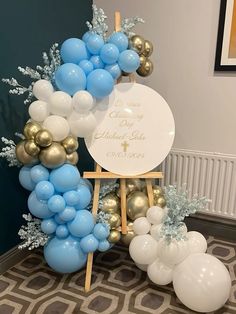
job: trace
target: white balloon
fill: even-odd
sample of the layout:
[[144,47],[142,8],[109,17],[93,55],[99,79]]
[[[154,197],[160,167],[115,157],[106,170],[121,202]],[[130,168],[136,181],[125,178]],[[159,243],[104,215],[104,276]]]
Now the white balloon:
[[159,241],[161,238],[161,233],[163,225],[164,224],[160,224],[156,225],[152,225],[150,231],[151,236],[156,240]]
[[60,116],[54,115],[50,115],[52,116],[47,117],[43,124],[43,127],[49,131],[50,131],[53,136],[53,140],[56,141],[61,141],[66,138],[69,134],[70,128],[68,123],[66,119]]
[[47,118],[49,114],[49,110],[48,105],[46,102],[39,100],[38,100],[31,103],[28,110],[29,110],[29,114],[32,119],[37,122],[42,122]]
[[80,114],[73,111],[68,120],[70,126],[71,132],[74,136],[79,137],[86,137],[90,135],[92,133],[96,126],[97,122],[95,117],[93,113],[89,112],[88,114]]
[[181,223],[183,224],[179,227],[182,234],[182,235],[186,235],[188,231],[187,228],[186,224],[185,223]]
[[148,220],[151,224],[158,224],[162,223],[163,219],[165,215],[165,210],[162,208],[158,206],[153,206],[149,208],[146,215]]
[[188,242],[187,240],[182,240],[178,241],[174,239],[173,238],[169,244],[165,239],[163,239],[159,241],[158,246],[158,252],[160,257],[162,261],[168,265],[172,265],[177,264],[183,261],[190,253]]
[[43,79],[39,79],[41,80],[36,81],[34,85],[33,86],[33,90],[32,90],[35,97],[40,100],[45,101],[47,102],[49,98],[53,92],[54,90],[52,85],[50,81]]
[[135,263],[136,266],[143,271],[147,272],[147,269],[148,265],[146,264],[141,264]]
[[181,263],[175,267],[173,275],[173,284],[175,292],[181,302],[192,310],[205,313],[215,311],[223,306],[229,297],[231,288],[231,281],[229,273],[222,262],[213,256],[203,253],[197,253],[189,256]]
[[133,229],[135,233],[135,234],[139,235],[143,235],[148,233],[150,231],[151,225],[148,221],[146,217],[139,217],[141,218],[137,218],[134,222],[133,225]]
[[207,242],[205,238],[201,233],[195,231],[191,231],[187,233],[187,236],[189,244],[189,248],[191,253],[205,253],[207,249]]
[[73,95],[73,106],[75,111],[79,113],[88,113],[89,110],[91,110],[94,104],[94,100],[92,96],[89,92],[85,91],[79,91]]
[[173,276],[173,268],[169,267],[171,266],[166,265],[159,259],[158,259],[152,263],[153,264],[148,265],[147,272],[149,279],[156,284],[161,285],[166,285],[172,282]]
[[50,96],[49,101],[50,112],[53,114],[61,116],[66,117],[70,115],[72,111],[72,99],[70,95],[62,91],[56,91]]
[[157,242],[148,234],[144,235],[139,235],[134,237],[131,242],[129,248],[130,255],[131,257],[135,262],[135,263],[142,264],[149,264],[153,262],[157,257],[158,253],[157,252]]

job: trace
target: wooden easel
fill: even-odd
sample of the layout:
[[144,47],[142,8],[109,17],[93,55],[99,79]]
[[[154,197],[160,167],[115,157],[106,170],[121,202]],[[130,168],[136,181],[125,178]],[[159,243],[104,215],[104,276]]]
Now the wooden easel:
[[[159,179],[163,178],[163,172],[148,172],[144,174],[136,176],[122,176],[111,172],[103,171],[100,165],[96,164],[94,172],[84,172],[83,177],[89,179],[95,179],[94,192],[93,199],[92,214],[96,216],[97,212],[99,203],[99,193],[102,179],[120,179],[120,189],[121,211],[121,230],[122,234],[127,234],[127,223],[126,200],[126,179],[133,178],[145,179],[146,182],[148,198],[150,207],[153,206],[154,200],[153,192],[152,187],[152,179]],[[86,272],[85,285],[85,292],[89,292],[91,285],[92,270],[93,264],[93,253],[89,253],[87,260]],[[115,32],[120,31],[121,25],[121,17],[120,12],[115,12]],[[130,74],[130,81],[134,83],[134,76]]]

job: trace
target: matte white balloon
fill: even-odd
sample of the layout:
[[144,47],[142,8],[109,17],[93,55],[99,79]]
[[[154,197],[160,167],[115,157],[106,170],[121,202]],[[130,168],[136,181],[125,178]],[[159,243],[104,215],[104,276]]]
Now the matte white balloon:
[[47,103],[43,101],[39,100],[38,100],[31,103],[28,110],[29,110],[29,114],[32,119],[37,122],[42,122],[48,117],[49,113],[49,108]]
[[71,115],[68,120],[70,127],[71,132],[74,136],[83,138],[88,136],[92,133],[96,126],[97,122],[95,117],[93,113],[89,112],[88,114],[80,114],[74,111],[73,111]]
[[172,265],[177,264],[181,262],[190,254],[189,245],[187,240],[182,240],[178,241],[174,239],[169,243],[164,239],[163,239],[159,241],[158,246],[158,252],[160,257],[162,261],[168,265]]
[[79,91],[73,95],[73,106],[75,111],[79,113],[88,113],[89,110],[91,110],[94,104],[94,100],[92,96],[89,92],[85,91]]
[[68,123],[66,119],[60,116],[54,115],[50,115],[52,116],[47,117],[43,124],[43,127],[49,131],[50,131],[53,136],[53,140],[56,141],[61,141],[66,138],[69,134],[70,128]]
[[147,267],[149,266],[146,264],[141,264],[135,263],[136,266],[141,270],[147,272]]
[[158,253],[157,252],[157,242],[151,237],[152,236],[148,234],[146,235],[139,235],[133,238],[130,244],[129,249],[130,254],[131,258],[136,262],[134,263],[143,264],[149,264],[153,262],[157,257]]
[[148,233],[150,231],[151,225],[147,219],[146,217],[139,217],[141,218],[137,218],[134,222],[133,225],[133,229],[135,233],[135,234],[139,235],[143,235]]
[[72,99],[70,95],[64,92],[60,91],[56,91],[50,96],[49,100],[50,112],[53,114],[61,116],[66,117],[70,115],[72,111]]
[[175,267],[173,275],[173,284],[176,295],[185,306],[195,311],[205,313],[215,311],[223,306],[229,297],[231,288],[231,279],[229,273],[223,263],[213,256],[204,253],[190,254],[184,261]]
[[35,97],[40,100],[45,101],[47,102],[49,98],[53,92],[54,90],[52,85],[50,81],[43,79],[36,81],[34,85],[33,86],[33,90],[32,90]]
[[156,240],[159,241],[161,239],[161,235],[163,224],[159,224],[157,225],[152,225],[150,231],[151,236]]
[[172,282],[173,276],[173,268],[169,267],[171,266],[166,265],[159,259],[158,259],[152,263],[153,264],[148,265],[147,272],[149,279],[156,284],[161,285],[166,285]]
[[162,223],[163,219],[165,215],[165,210],[162,208],[158,206],[153,206],[149,208],[146,215],[148,220],[151,224],[158,224]]
[[191,253],[205,253],[207,249],[207,242],[205,238],[201,233],[195,231],[191,231],[187,233],[187,236],[189,244],[189,248]]

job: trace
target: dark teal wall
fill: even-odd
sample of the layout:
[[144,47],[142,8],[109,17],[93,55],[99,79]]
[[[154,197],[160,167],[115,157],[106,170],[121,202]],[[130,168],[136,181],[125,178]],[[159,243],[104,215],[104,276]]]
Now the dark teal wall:
[[[28,65],[34,68],[38,64],[42,64],[42,60],[41,55],[43,51],[48,51],[51,45],[55,42],[62,43],[66,38],[75,37],[80,37],[87,29],[85,22],[92,19],[91,0],[9,0],[7,1],[1,1],[0,16],[0,77],[8,78],[14,77],[21,82],[22,77],[17,70],[18,65],[24,66]],[[27,211],[27,207],[26,202],[28,193],[19,185],[18,178],[19,169],[13,168],[9,168],[5,162],[0,159],[0,254],[5,252],[17,244],[19,241],[17,234],[19,228],[22,223],[22,213]],[[9,138],[13,138],[16,131],[21,132],[28,117],[27,112],[27,107],[23,103],[24,97],[8,95],[8,86],[0,82],[0,136],[4,136]],[[79,166],[80,170],[92,168],[92,162],[82,142],[79,149],[80,156],[80,161]]]

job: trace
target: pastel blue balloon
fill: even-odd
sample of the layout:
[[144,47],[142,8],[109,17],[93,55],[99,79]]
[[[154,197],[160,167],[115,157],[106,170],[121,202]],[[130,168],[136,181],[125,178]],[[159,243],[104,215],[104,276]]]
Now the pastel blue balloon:
[[59,238],[66,238],[69,234],[69,233],[68,229],[66,225],[59,225],[58,227],[57,225],[56,232],[56,236]]
[[85,33],[84,34],[82,37],[82,40],[86,43],[88,40],[90,36],[90,35],[94,34],[92,32],[88,31]]
[[77,192],[79,197],[77,204],[75,207],[77,210],[81,210],[84,209],[90,204],[91,200],[91,194],[90,190],[88,186],[83,184],[79,184],[77,188]]
[[61,47],[60,53],[63,61],[65,62],[63,63],[79,63],[81,60],[86,59],[88,58],[87,51],[85,43],[81,40],[77,38],[71,38],[64,41]]
[[73,221],[69,222],[67,225],[70,232],[73,236],[79,237],[83,237],[89,234],[90,234],[93,229],[94,225],[94,218],[90,211],[84,210],[80,210],[78,211],[77,211],[76,215]]
[[61,195],[53,195],[48,201],[48,206],[49,210],[53,212],[53,213],[57,213],[61,212],[65,209],[66,205],[66,203],[64,199]]
[[53,218],[48,218],[50,219],[46,219],[42,220],[41,225],[41,230],[45,233],[49,235],[49,234],[53,234],[56,230],[57,228],[57,224]]
[[137,70],[140,65],[140,60],[139,56],[135,51],[131,50],[125,50],[119,54],[118,63],[121,69],[122,70],[127,73],[131,73]]
[[47,181],[49,178],[49,172],[47,168],[42,165],[36,165],[32,167],[30,172],[31,178],[35,183],[37,183],[44,180],[45,181]]
[[100,56],[103,62],[107,64],[111,64],[115,63],[118,59],[119,55],[119,49],[112,43],[107,43],[102,47],[100,52]]
[[100,252],[104,252],[110,249],[111,248],[111,244],[106,240],[102,240],[104,241],[100,241],[99,244],[98,249]]
[[109,95],[112,91],[114,86],[114,82],[113,78],[110,73],[103,69],[96,69],[89,74],[87,78],[87,91],[95,97],[100,99],[105,97]]
[[109,72],[112,76],[114,80],[116,80],[120,77],[122,73],[120,68],[118,64],[116,63],[111,65],[106,65],[104,69]]
[[39,200],[47,200],[51,197],[53,196],[55,190],[53,184],[48,181],[41,181],[36,185],[35,190],[36,195]]
[[64,220],[63,220],[59,217],[59,213],[55,215],[54,218],[57,224],[61,225],[65,224]]
[[51,171],[49,179],[52,184],[53,184],[56,191],[63,193],[71,190],[75,190],[77,187],[79,182],[80,176],[80,174],[78,170],[75,166],[67,164],[62,165],[62,166]]
[[31,170],[32,168],[28,166],[24,166],[20,169],[19,176],[19,181],[22,186],[26,189],[30,191],[34,190],[35,186],[35,182],[32,180],[31,175]]
[[90,53],[93,54],[98,55],[100,51],[104,44],[104,40],[103,40],[102,36],[101,36],[97,34],[92,33],[88,38],[86,42],[87,47]]
[[79,62],[79,65],[86,75],[88,75],[92,70],[93,72],[94,67],[92,62],[88,60],[83,60]]
[[128,37],[122,32],[114,32],[110,37],[108,41],[109,43],[113,43],[118,49],[121,52],[127,49],[128,47]]
[[59,66],[55,73],[55,81],[57,86],[60,90],[65,92],[71,95],[74,95],[77,91],[84,90],[86,86],[86,76],[84,72],[78,65],[71,63],[66,63],[60,66]]
[[80,244],[81,248],[83,251],[83,252],[87,254],[87,253],[94,252],[98,249],[99,243],[99,241],[91,234],[89,234],[81,239]]
[[97,223],[94,228],[93,233],[94,236],[99,240],[103,240],[107,239],[108,235],[109,237],[110,232],[109,227],[105,224],[101,223]]
[[105,65],[104,64],[100,56],[96,55],[93,55],[90,59],[90,61],[93,65],[94,69],[103,69]]
[[87,259],[87,255],[81,250],[80,245],[78,240],[70,236],[64,239],[60,239],[54,236],[44,247],[44,256],[46,261],[51,268],[60,273],[71,273],[77,271],[82,268],[85,264]]
[[47,202],[48,201],[42,200],[38,200],[35,191],[32,191],[28,199],[28,207],[31,214],[38,218],[49,218],[55,214],[48,209]]
[[59,217],[62,221],[67,222],[68,222],[74,219],[76,215],[76,211],[74,207],[68,206],[63,210],[63,211],[58,214]]
[[86,178],[80,178],[79,182],[79,186],[80,184],[87,185],[88,186],[91,193],[93,193],[93,186],[91,182]]
[[73,191],[69,191],[63,194],[63,196],[67,205],[70,206],[74,206],[78,204],[80,199],[80,195],[79,192],[72,190]]

